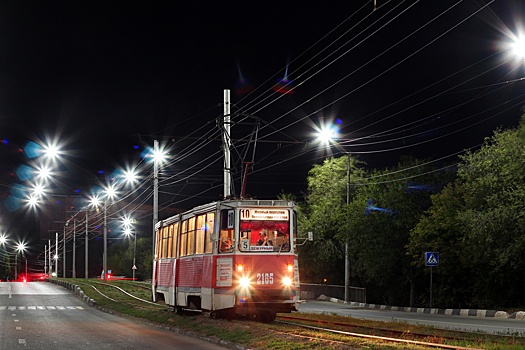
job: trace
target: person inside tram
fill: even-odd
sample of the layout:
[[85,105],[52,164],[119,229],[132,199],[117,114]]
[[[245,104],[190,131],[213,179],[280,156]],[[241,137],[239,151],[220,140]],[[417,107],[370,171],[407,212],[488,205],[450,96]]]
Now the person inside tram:
[[256,244],[259,246],[273,246],[273,242],[272,241],[268,239],[266,232],[264,230],[260,232],[260,237]]
[[232,246],[232,242],[230,238],[231,237],[226,237],[221,243],[221,252],[230,251]]

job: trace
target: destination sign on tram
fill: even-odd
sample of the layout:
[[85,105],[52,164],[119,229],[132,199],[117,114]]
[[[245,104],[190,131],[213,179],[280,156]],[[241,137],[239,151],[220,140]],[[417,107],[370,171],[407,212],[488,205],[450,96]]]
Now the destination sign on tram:
[[270,208],[266,209],[258,208],[251,208],[249,209],[240,209],[240,215],[242,220],[259,220],[282,221],[287,221],[289,218],[289,214],[288,210],[282,209],[278,209]]

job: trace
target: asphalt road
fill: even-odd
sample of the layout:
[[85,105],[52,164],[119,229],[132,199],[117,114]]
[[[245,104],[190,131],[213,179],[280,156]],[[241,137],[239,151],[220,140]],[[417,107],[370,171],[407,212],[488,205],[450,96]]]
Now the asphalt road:
[[511,334],[519,334],[525,337],[525,320],[504,319],[485,317],[477,317],[455,316],[437,315],[411,312],[393,311],[369,309],[362,309],[339,303],[334,303],[326,301],[319,301],[309,300],[299,306],[299,312],[336,314],[365,319],[388,322],[393,321],[405,322],[411,324],[419,324],[430,325],[444,329],[455,329],[470,331],[481,331],[490,333],[510,335]]
[[158,328],[138,323],[100,311],[83,303],[80,299],[64,288],[50,283],[38,282],[0,282],[0,349],[46,349],[50,350],[95,349],[225,349],[217,345],[197,339],[181,335]]

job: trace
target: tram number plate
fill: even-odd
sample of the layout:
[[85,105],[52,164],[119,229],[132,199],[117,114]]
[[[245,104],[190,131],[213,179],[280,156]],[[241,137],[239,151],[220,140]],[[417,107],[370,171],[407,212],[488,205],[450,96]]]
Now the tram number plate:
[[274,277],[273,273],[257,273],[257,285],[269,285],[274,284]]

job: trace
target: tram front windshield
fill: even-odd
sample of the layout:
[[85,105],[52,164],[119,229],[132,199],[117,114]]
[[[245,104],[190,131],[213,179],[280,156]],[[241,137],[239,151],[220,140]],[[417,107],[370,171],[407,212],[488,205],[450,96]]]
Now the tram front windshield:
[[239,250],[247,252],[272,252],[277,251],[282,252],[286,252],[290,251],[290,226],[289,221],[251,220],[241,220],[240,225]]

